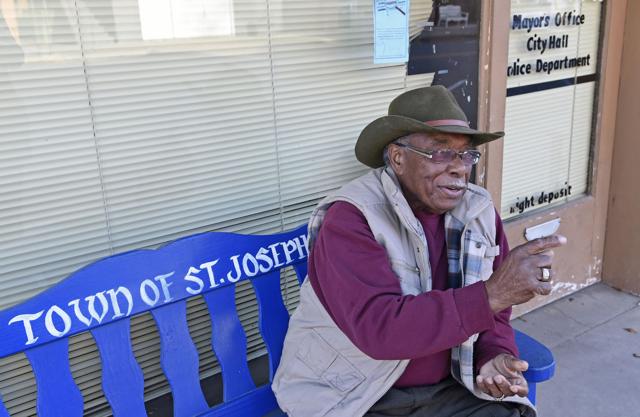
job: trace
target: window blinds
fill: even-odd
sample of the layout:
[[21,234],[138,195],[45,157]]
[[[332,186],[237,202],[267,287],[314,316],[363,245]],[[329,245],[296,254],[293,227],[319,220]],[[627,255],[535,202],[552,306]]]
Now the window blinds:
[[[430,83],[431,75],[407,77],[405,65],[372,65],[372,5],[370,1],[236,0],[147,0],[33,1],[16,2],[17,43],[8,31],[0,33],[0,295],[0,308],[5,308],[40,292],[87,263],[111,254],[142,247],[155,247],[176,238],[201,231],[272,232],[304,223],[318,199],[366,170],[353,157],[354,142],[363,125],[385,113],[389,101],[403,90]],[[86,415],[109,414],[100,388],[100,364],[89,334],[71,339],[72,372],[83,391]],[[35,416],[35,388],[28,363],[20,355],[0,361],[0,393],[13,416]],[[158,364],[159,350],[152,319],[143,315],[133,320],[134,349],[145,373],[145,391],[151,398],[168,390]],[[190,328],[200,352],[203,377],[216,372],[206,309],[198,298],[189,305]],[[250,357],[262,354],[252,289],[245,285],[236,290],[244,328],[248,329]],[[283,278],[283,291],[291,309],[297,303],[297,285],[291,273]],[[428,18],[431,1],[411,1],[412,21]]]

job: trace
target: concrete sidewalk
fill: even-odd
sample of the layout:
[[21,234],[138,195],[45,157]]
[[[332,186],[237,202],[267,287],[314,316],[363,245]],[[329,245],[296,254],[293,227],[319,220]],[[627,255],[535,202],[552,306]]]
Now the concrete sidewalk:
[[512,321],[513,326],[525,332],[546,345],[552,350],[556,361],[556,373],[553,379],[538,385],[538,408],[540,417],[640,417],[640,298],[617,290],[600,283],[587,288]]

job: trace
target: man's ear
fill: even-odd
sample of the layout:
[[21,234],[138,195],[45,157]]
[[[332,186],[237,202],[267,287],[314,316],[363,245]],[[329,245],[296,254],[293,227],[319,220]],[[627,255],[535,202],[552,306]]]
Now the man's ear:
[[405,164],[405,153],[400,146],[390,145],[388,148],[388,154],[389,162],[392,168],[396,174],[402,174],[404,170]]

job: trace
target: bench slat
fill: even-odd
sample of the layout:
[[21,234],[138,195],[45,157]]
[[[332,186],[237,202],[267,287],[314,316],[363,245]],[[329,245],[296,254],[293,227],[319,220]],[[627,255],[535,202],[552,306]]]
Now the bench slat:
[[24,351],[33,369],[37,387],[37,412],[39,417],[83,417],[83,397],[72,376],[69,364],[68,353],[68,339],[61,339],[54,342]]
[[161,342],[161,362],[162,368],[172,389],[174,409],[174,416],[179,417],[198,415],[209,408],[200,386],[198,353],[189,333],[186,316],[186,302],[183,300],[156,308],[151,311],[159,331]]
[[259,327],[269,355],[270,373],[270,380],[272,380],[279,363],[282,352],[285,335],[288,327],[289,315],[287,310],[282,300],[282,295],[280,285],[280,271],[275,271],[258,278],[251,281],[256,293],[259,309]]
[[0,417],[10,417],[5,407],[1,397],[0,398]]
[[130,338],[130,320],[128,318],[96,328],[91,331],[99,350],[102,364],[102,387],[106,397],[110,404],[114,417],[147,417],[144,401],[144,381],[143,374],[132,350]]
[[307,275],[308,271],[307,262],[302,262],[304,263],[299,263],[294,265],[294,268],[296,272],[299,285],[302,285]]
[[[222,404],[203,414],[197,417],[253,417],[264,416],[279,409],[274,394],[269,386],[262,386],[249,394],[236,399],[230,403]],[[283,413],[282,415],[286,417]]]
[[247,363],[247,343],[244,331],[237,315],[235,300],[235,290],[232,285],[204,294],[204,297],[211,317],[212,329],[212,347],[222,369],[223,391],[223,401],[230,401],[254,389],[255,385],[251,376]]

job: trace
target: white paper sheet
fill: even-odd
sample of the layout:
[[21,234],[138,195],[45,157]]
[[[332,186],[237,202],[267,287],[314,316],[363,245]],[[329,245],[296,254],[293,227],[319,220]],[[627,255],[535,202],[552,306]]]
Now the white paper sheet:
[[404,63],[408,61],[409,40],[408,35],[409,9],[409,0],[374,0],[374,64],[400,63]]

